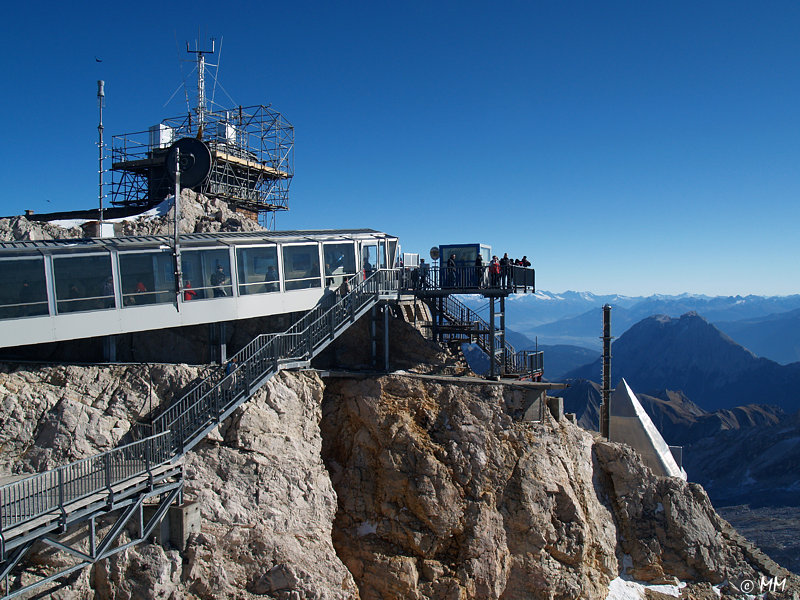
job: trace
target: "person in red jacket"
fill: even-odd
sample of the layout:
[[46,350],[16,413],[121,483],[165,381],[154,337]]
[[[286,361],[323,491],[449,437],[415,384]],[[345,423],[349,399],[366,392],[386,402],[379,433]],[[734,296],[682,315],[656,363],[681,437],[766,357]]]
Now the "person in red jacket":
[[196,291],[192,289],[191,281],[187,279],[184,285],[184,301],[189,301],[195,299],[197,295]]

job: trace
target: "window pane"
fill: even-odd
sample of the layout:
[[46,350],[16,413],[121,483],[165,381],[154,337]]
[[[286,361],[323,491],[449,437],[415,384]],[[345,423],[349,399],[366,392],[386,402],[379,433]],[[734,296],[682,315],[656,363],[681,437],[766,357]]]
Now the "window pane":
[[362,267],[366,278],[369,277],[376,268],[378,261],[378,253],[377,244],[373,245],[366,245],[362,246]]
[[388,250],[389,266],[393,267],[397,266],[397,238],[387,239]]
[[442,246],[441,249],[442,254],[440,259],[444,266],[452,255],[455,254],[456,266],[463,267],[474,265],[477,257],[479,249],[477,245],[470,245],[468,246]]
[[191,250],[182,252],[182,269],[184,280],[183,301],[207,298],[223,297],[232,295],[229,254],[227,249],[216,249],[212,250]]
[[107,255],[62,257],[53,259],[58,314],[81,311],[115,308],[114,289],[111,271],[111,257]]
[[149,252],[147,253],[126,253],[120,254],[119,259],[122,288],[123,305],[127,306],[158,303],[167,303],[175,301],[174,276],[174,260],[171,252]]
[[279,291],[279,280],[277,258],[277,249],[274,245],[265,247],[243,248],[237,248],[237,257],[239,284],[239,294],[242,295],[263,293]]
[[301,246],[283,246],[283,261],[286,290],[292,290],[316,287],[321,287],[318,246],[314,244]]
[[345,276],[351,276],[355,274],[355,262],[354,243],[351,242],[347,243],[324,243],[323,250],[325,265],[326,285],[331,286],[331,285],[338,286],[343,282]]
[[43,258],[6,260],[0,261],[0,280],[3,284],[0,288],[0,319],[30,316],[47,315],[48,311]]

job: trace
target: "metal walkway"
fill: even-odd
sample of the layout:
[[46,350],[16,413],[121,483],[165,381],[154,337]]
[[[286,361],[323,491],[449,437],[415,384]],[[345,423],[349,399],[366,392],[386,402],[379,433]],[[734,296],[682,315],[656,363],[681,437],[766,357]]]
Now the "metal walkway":
[[[183,487],[183,455],[247,400],[281,369],[307,365],[314,357],[381,300],[397,300],[399,289],[399,273],[395,270],[379,270],[356,286],[349,294],[328,306],[322,305],[309,312],[283,334],[259,336],[231,359],[234,369],[221,379],[209,377],[158,414],[148,423],[137,423],[133,431],[143,438],[131,444],[49,471],[21,479],[0,487],[0,580],[5,588],[3,598],[15,597],[114,554],[147,538],[174,500],[180,499]],[[11,573],[37,541],[72,554],[78,559],[77,564],[32,581],[19,578],[12,583]],[[132,518],[138,517],[138,536],[129,543],[119,546],[113,545]],[[101,542],[97,542],[96,520],[122,510]],[[72,540],[78,525],[88,525],[88,531],[79,547],[54,538],[69,532]],[[143,516],[144,502],[155,497],[160,500],[154,515],[145,524]]]

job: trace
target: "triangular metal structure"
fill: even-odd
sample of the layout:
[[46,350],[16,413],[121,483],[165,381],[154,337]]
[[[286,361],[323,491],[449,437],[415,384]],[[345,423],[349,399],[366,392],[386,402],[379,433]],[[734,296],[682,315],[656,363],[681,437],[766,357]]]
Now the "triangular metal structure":
[[679,477],[685,480],[687,477],[685,472],[676,462],[668,445],[650,418],[642,405],[626,381],[622,379],[612,395],[610,405],[609,441],[623,442],[634,448],[641,456],[645,464],[653,470],[657,475]]

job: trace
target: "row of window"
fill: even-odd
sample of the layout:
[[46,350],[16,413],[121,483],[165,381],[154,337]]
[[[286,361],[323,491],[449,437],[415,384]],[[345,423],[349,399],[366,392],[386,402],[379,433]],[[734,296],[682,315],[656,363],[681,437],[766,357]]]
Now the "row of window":
[[[57,314],[116,308],[118,296],[123,307],[138,305],[174,302],[176,297],[173,253],[168,249],[160,251],[125,252],[119,254],[119,297],[115,288],[110,254],[54,256],[52,260],[52,274]],[[284,291],[321,287],[323,275],[327,286],[337,286],[356,272],[355,244],[351,242],[323,243],[324,270],[321,269],[318,244],[283,246],[281,250]],[[47,288],[43,256],[0,260],[0,277],[4,283],[0,288],[0,319],[42,315],[48,315]],[[226,247],[206,250],[184,250],[181,254],[183,280],[181,293],[183,302],[233,295],[230,254]],[[276,292],[281,290],[277,246],[236,247],[235,254],[238,296]],[[378,262],[378,246],[364,245],[362,265],[369,271]],[[385,266],[385,253],[381,251],[381,266]]]

